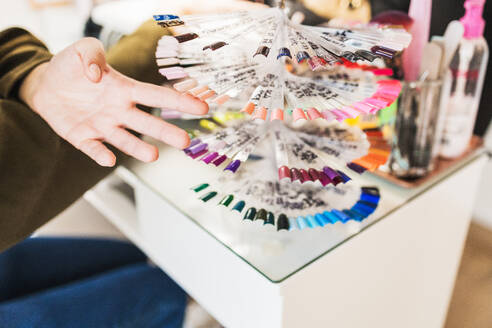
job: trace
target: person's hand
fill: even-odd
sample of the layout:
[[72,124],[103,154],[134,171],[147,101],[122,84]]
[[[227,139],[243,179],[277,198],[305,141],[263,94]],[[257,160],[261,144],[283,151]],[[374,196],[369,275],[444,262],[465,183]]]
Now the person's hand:
[[189,137],[185,131],[156,117],[139,110],[135,104],[140,104],[152,107],[167,108],[198,115],[207,114],[208,104],[188,94],[181,94],[171,89],[137,81],[124,76],[113,69],[106,62],[103,47],[97,39],[85,38],[70,46],[52,58],[50,62],[40,65],[29,74],[21,85],[19,93],[20,98],[44,119],[56,133],[103,166],[113,166],[117,158],[102,142],[109,143],[129,155],[146,162],[155,161],[158,157],[158,151],[156,147],[145,142],[128,132],[126,128],[165,142],[177,148],[185,148],[189,143]]

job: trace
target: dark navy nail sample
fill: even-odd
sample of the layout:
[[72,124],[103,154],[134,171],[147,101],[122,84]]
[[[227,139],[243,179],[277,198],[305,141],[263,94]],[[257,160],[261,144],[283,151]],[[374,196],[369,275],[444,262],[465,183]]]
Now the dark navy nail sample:
[[284,47],[279,49],[279,54],[278,52],[277,59],[278,59],[285,56],[286,57],[288,57],[292,59],[291,53],[289,49]]
[[289,224],[287,216],[285,214],[281,214],[278,216],[277,223],[277,230],[289,230]]
[[365,168],[355,163],[351,162],[352,163],[348,163],[347,166],[348,167],[354,171],[360,174],[364,173],[366,170]]

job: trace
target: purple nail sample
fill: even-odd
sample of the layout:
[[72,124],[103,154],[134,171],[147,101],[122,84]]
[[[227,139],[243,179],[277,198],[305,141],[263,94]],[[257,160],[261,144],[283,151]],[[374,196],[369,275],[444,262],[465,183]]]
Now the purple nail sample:
[[213,152],[209,154],[205,156],[205,157],[201,160],[207,164],[211,164],[209,163],[212,162],[216,157],[217,159],[218,154],[217,152]]
[[215,166],[219,166],[221,164],[227,159],[226,155],[222,155],[216,159],[213,163]]
[[208,145],[207,143],[202,143],[198,145],[197,145],[188,151],[193,155],[197,153],[207,149]]
[[230,162],[224,170],[228,170],[234,173],[236,172],[239,167],[241,163],[241,161],[239,160],[235,160],[231,162]]
[[207,149],[204,149],[201,151],[193,154],[192,152],[189,156],[194,159],[198,158],[200,156],[205,155],[203,154],[207,153]]

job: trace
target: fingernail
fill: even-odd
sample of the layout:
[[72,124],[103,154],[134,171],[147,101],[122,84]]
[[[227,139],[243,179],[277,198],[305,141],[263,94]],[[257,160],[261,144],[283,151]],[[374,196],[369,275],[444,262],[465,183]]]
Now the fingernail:
[[310,168],[308,171],[308,172],[311,177],[313,181],[317,181],[319,179],[319,175],[317,171],[317,170],[313,169],[315,168]]
[[204,202],[207,202],[208,201],[217,195],[217,192],[213,191],[211,192],[210,192],[199,198]]
[[254,207],[252,207],[248,209],[243,218],[243,220],[249,220],[253,221],[253,220],[255,216],[257,211],[256,210]]
[[97,64],[93,63],[91,65],[90,63],[89,70],[93,80],[96,81],[97,81],[100,79],[101,75],[101,70],[99,66]]
[[301,183],[303,183],[307,181],[313,181],[311,177],[306,170],[302,169],[298,170],[300,171],[301,177]]
[[219,166],[221,164],[227,159],[226,155],[221,155],[221,156],[214,160],[213,163],[215,166]]
[[294,168],[293,167],[290,171],[291,175],[291,181],[293,182],[297,180],[301,181],[302,177],[298,169]]
[[205,157],[201,160],[207,164],[211,164],[209,163],[211,162],[217,157],[218,157],[219,154],[217,152],[213,152],[209,154],[205,156]]
[[278,231],[283,229],[285,230],[289,230],[289,224],[287,216],[284,214],[280,214],[277,220],[277,229]]
[[208,187],[209,185],[208,183],[204,183],[199,185],[198,185],[192,188],[193,191],[195,192],[199,192]]
[[264,224],[270,224],[274,225],[275,221],[273,220],[275,220],[274,216],[272,212],[268,212],[265,220]]
[[264,209],[260,209],[257,213],[255,219],[256,220],[260,220],[265,221],[267,216],[267,211]]
[[282,180],[284,178],[291,178],[291,174],[289,168],[286,166],[281,166],[278,171],[279,179],[280,180]]
[[224,205],[222,206],[228,207],[232,201],[234,197],[233,195],[226,195],[219,203],[219,205]]
[[240,213],[243,209],[245,205],[245,202],[241,200],[237,202],[232,209],[233,210],[235,210]]
[[331,181],[329,178],[324,172],[320,171],[318,172],[319,178],[320,183],[321,181],[322,186],[324,186],[328,185]]
[[226,168],[225,167],[224,171],[228,170],[234,173],[236,172],[239,167],[241,163],[241,161],[239,160],[235,160],[231,162],[230,162]]

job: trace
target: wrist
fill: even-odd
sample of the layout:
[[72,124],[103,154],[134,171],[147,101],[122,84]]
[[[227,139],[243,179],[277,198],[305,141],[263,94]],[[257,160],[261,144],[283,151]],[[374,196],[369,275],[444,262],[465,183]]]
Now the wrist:
[[48,61],[39,65],[35,68],[26,76],[21,85],[19,91],[19,98],[26,104],[34,111],[37,112],[36,107],[36,101],[35,101],[40,85],[41,85],[42,77],[47,67]]

